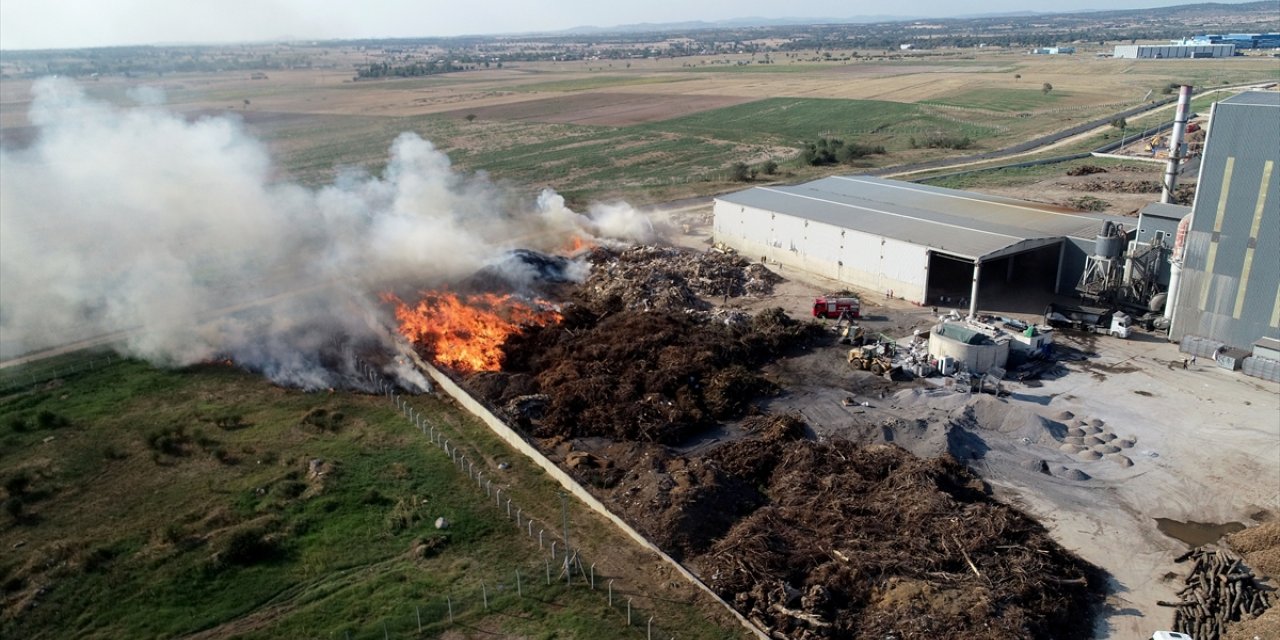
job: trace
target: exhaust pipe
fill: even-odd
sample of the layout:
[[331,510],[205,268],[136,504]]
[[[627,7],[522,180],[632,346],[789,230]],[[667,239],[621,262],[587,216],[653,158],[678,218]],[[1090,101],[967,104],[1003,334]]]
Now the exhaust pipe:
[[1187,123],[1192,89],[1191,85],[1182,85],[1180,89],[1173,129],[1171,133],[1169,145],[1169,158],[1164,176],[1161,202],[1168,204],[1173,202],[1174,190],[1176,186],[1179,167],[1182,159],[1182,145]]

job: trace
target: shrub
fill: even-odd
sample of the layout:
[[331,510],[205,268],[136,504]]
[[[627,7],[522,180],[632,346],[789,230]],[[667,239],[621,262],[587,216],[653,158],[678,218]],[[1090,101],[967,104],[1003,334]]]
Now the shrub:
[[913,144],[929,148],[939,148],[959,150],[967,149],[973,147],[974,143],[972,139],[966,136],[962,136],[942,134],[932,134],[924,139],[921,143],[912,139]]
[[869,146],[852,143],[846,144],[843,140],[837,139],[820,138],[817,142],[807,142],[801,152],[801,160],[812,166],[828,165],[839,163],[849,164],[858,159],[874,154],[884,154],[886,149],[882,146]]
[[68,419],[48,410],[41,410],[36,417],[36,421],[38,428],[46,430],[67,427],[70,423]]
[[744,162],[735,162],[730,167],[730,176],[733,181],[742,182],[750,181],[752,177],[752,171]]
[[279,557],[281,550],[279,542],[264,529],[256,527],[247,527],[233,532],[228,538],[218,556],[221,563],[232,565],[247,566],[271,560]]
[[8,423],[9,429],[15,432],[25,432],[30,429],[30,425],[23,418],[15,416],[10,419]]
[[13,496],[5,500],[3,507],[6,513],[8,513],[14,522],[18,522],[22,521],[24,504],[21,498],[17,496]]
[[18,471],[6,479],[4,486],[6,491],[9,496],[16,497],[25,494],[31,483],[31,478],[27,472],[23,471]]
[[762,170],[764,174],[769,175],[773,175],[777,173],[778,167],[778,163],[771,159],[765,161],[762,165]]

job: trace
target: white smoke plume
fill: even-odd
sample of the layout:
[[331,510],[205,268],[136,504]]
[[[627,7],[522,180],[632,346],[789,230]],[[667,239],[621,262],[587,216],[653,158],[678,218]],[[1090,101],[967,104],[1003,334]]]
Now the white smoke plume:
[[334,386],[347,380],[352,346],[384,340],[368,327],[367,314],[386,314],[374,301],[377,288],[389,285],[434,286],[465,277],[519,246],[546,250],[563,244],[570,234],[646,239],[642,216],[619,204],[580,215],[565,208],[562,198],[547,191],[529,211],[511,210],[512,198],[485,179],[455,173],[446,155],[412,133],[403,134],[392,144],[388,166],[381,176],[348,174],[317,190],[273,180],[270,155],[233,120],[222,116],[189,121],[162,108],[150,94],[140,107],[120,108],[89,99],[70,81],[47,79],[35,84],[30,118],[40,134],[29,148],[0,150],[0,358],[121,331],[127,353],[164,365],[183,365],[226,356],[279,382],[309,388]]

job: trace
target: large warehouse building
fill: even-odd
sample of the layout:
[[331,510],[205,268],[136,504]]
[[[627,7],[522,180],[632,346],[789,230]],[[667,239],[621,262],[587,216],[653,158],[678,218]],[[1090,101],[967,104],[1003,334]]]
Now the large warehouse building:
[[1058,292],[1073,292],[1105,223],[1119,219],[1080,213],[1031,202],[864,176],[836,176],[794,186],[758,187],[718,197],[714,206],[714,238],[749,256],[834,279],[847,284],[921,304],[967,307],[972,315],[978,308],[1014,310],[1017,306],[1042,304]]
[[1170,339],[1181,341],[1188,336],[1204,338],[1236,348],[1247,349],[1262,337],[1280,338],[1280,206],[1280,92],[1246,92],[1213,105],[1190,228],[1186,238],[1180,278],[1175,295]]
[[1113,58],[1142,59],[1199,58],[1223,58],[1235,56],[1235,47],[1231,44],[1175,45],[1115,45],[1113,54]]

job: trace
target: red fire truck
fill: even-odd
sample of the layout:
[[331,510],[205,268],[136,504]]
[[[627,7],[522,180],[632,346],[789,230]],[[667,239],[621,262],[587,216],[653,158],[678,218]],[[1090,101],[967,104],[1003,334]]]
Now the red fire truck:
[[825,318],[836,319],[844,315],[855,319],[860,317],[860,302],[857,297],[829,295],[815,298],[812,313],[815,318]]

